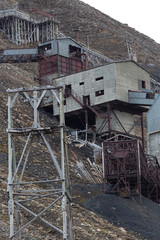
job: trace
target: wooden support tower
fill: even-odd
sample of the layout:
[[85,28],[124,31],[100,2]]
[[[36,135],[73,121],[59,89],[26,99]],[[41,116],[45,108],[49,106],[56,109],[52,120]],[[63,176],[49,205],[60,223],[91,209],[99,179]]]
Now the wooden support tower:
[[[16,9],[12,9],[8,10],[1,10],[0,13],[0,30],[3,34],[6,37],[11,41],[18,45],[27,44],[35,42],[42,42],[49,41],[53,39],[57,36],[58,32],[58,30],[59,22],[55,21],[55,20],[52,15],[43,16],[43,18],[32,18],[30,14],[20,11]],[[46,15],[46,14],[42,12],[41,15]]]
[[[10,224],[10,239],[25,239],[25,231],[28,226],[30,231],[36,230],[37,224],[42,223],[60,234],[59,239],[68,240],[72,240],[71,219],[71,200],[69,182],[67,148],[65,138],[65,127],[63,99],[63,88],[61,87],[56,88],[52,86],[40,87],[42,88],[35,87],[28,89],[20,88],[22,89],[7,90],[8,94],[8,169],[9,167],[8,176],[9,210]],[[47,92],[51,92],[53,99],[60,107],[60,115],[59,122],[51,126],[46,126],[41,122],[40,109],[41,104],[43,104],[43,100],[46,96]],[[28,117],[33,117],[33,123],[31,126],[23,127],[18,126],[14,116],[16,109],[25,108],[26,103],[31,108],[33,115],[28,110]],[[60,135],[60,156],[56,157],[57,149],[54,149],[52,145],[52,139],[55,133]],[[48,164],[48,169],[52,171],[44,175],[47,162]],[[39,166],[38,171],[34,170],[38,166],[34,163],[38,161]],[[25,216],[26,214],[30,215],[26,220]],[[47,153],[46,157],[39,156]],[[45,150],[39,151],[45,147]],[[20,145],[22,146],[20,151]],[[30,170],[32,167],[32,173]],[[24,103],[24,108],[22,106]],[[38,156],[38,151],[40,152]],[[24,118],[23,125],[25,120]]]

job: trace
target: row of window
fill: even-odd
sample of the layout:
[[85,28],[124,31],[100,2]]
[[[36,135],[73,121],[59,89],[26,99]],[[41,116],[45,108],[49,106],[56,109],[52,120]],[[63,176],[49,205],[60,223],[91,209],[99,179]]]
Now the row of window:
[[[101,77],[95,78],[95,81],[103,80],[103,76]],[[80,82],[79,84],[80,86],[85,84],[83,83],[85,82]]]

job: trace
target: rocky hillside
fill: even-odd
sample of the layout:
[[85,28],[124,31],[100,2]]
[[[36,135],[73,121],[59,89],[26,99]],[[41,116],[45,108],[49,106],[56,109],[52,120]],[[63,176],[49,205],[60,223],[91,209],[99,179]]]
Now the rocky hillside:
[[[110,58],[114,60],[124,59],[128,58],[128,51],[126,42],[128,42],[132,48],[132,50],[136,55],[138,62],[150,69],[153,75],[156,79],[160,80],[160,71],[159,67],[160,63],[160,45],[150,38],[130,27],[126,24],[123,24],[113,19],[99,11],[88,5],[79,0],[46,0],[42,1],[38,0],[29,1],[23,0],[19,0],[19,8],[26,11],[29,11],[34,8],[40,9],[47,12],[51,13],[56,19],[60,21],[60,29],[65,35],[70,36],[74,38],[74,30],[79,28],[80,32],[80,41],[86,45],[87,38],[89,38],[89,44],[90,48],[98,51]],[[16,0],[1,0],[0,5],[1,8],[10,7],[15,7]]]
[[[160,49],[160,45],[156,43],[151,39],[141,34],[133,29],[114,20],[108,16],[89,6],[78,0],[35,0],[29,1],[23,0],[19,0],[19,8],[29,12],[34,7],[53,14],[57,20],[61,21],[60,30],[66,35],[74,38],[74,30],[80,28],[80,41],[86,44],[86,38],[89,36],[90,48],[98,51],[110,58],[115,60],[128,58],[126,39],[132,44],[132,48],[137,54],[138,61],[145,66],[154,66],[156,74],[159,74],[158,69],[160,59],[159,55]],[[143,239],[142,237],[126,231],[122,226],[115,227],[105,219],[97,214],[83,208],[82,206],[88,198],[97,196],[101,190],[97,185],[91,186],[91,181],[85,180],[80,177],[75,170],[76,162],[79,161],[86,163],[87,157],[91,157],[91,152],[87,149],[82,148],[78,149],[73,146],[69,145],[70,167],[74,201],[73,208],[73,219],[75,235],[77,240],[83,239],[88,240],[93,239],[97,240],[101,239],[112,240],[127,240]],[[0,64],[0,124],[0,174],[0,239],[7,240],[9,235],[8,201],[7,192],[7,136],[6,132],[7,124],[7,97],[6,88],[29,87],[39,84],[33,81],[37,69],[36,64],[30,64]],[[31,233],[29,230],[24,233],[23,239],[31,239],[35,240],[39,239],[60,239],[60,236],[46,227],[36,224],[31,227]],[[14,8],[16,0],[0,0],[0,9]],[[19,124],[30,122],[31,120],[28,116],[29,109],[25,108],[22,115],[18,115]],[[36,159],[37,163],[36,172],[40,171],[39,163],[43,158],[43,147],[42,152]],[[4,41],[3,46],[15,47],[0,36],[0,40]],[[58,135],[51,143],[59,149]],[[36,178],[36,174],[29,169],[27,177]],[[52,120],[51,115],[44,119]],[[46,174],[50,173],[50,169],[46,169]],[[136,218],[133,224],[136,225]],[[26,214],[26,219],[29,218]]]

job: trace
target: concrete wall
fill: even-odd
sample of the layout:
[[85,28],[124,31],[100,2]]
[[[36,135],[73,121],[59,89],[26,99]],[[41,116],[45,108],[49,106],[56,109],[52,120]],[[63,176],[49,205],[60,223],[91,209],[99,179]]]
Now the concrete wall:
[[123,101],[128,102],[128,90],[136,91],[139,90],[138,84],[138,80],[140,80],[145,81],[146,85],[146,89],[150,89],[150,77],[149,73],[135,63],[133,62],[127,61],[129,62],[120,62],[115,64],[115,69],[116,85],[117,99]]
[[[95,105],[111,101],[116,99],[116,93],[114,73],[114,64],[110,64],[108,65],[92,69],[78,73],[59,78],[53,81],[53,84],[57,86],[63,86],[71,84],[72,89],[74,94],[75,91],[75,96],[79,99],[82,104],[83,102],[83,96],[89,96],[90,98],[90,105]],[[66,101],[65,112],[69,112],[81,109],[80,105],[74,101],[71,96],[66,98]],[[96,92],[103,90],[104,90],[104,94],[99,96],[96,96]],[[96,78],[100,78],[102,77],[103,78],[97,81],[96,82]],[[55,109],[55,115],[56,113],[56,107]]]
[[[119,131],[123,133],[125,133],[125,130],[128,132],[129,132],[131,128],[132,128],[134,124],[134,120],[133,115],[128,113],[117,110],[114,110],[114,115],[112,111],[111,114],[111,129],[114,130]],[[100,128],[104,120],[104,119],[97,117],[96,118],[96,130],[97,132]],[[106,124],[105,129],[104,127],[103,132],[109,131],[108,130],[108,124]],[[131,132],[130,133],[130,134],[135,135],[135,131],[133,128]],[[120,119],[121,125],[117,119],[118,117],[119,121]],[[121,123],[125,129],[122,128]]]
[[[96,105],[112,101],[117,100],[128,102],[128,90],[132,90],[135,91],[139,90],[138,84],[138,80],[142,80],[146,82],[146,88],[150,89],[150,80],[148,72],[147,72],[135,63],[132,61],[125,62],[113,63],[103,66],[81,72],[63,77],[58,78],[53,80],[53,85],[60,86],[70,85],[73,90],[73,95],[75,91],[76,92],[75,96],[79,99],[82,104],[83,102],[83,96],[90,96],[90,105]],[[81,109],[81,107],[71,96],[66,98],[65,112],[69,112]],[[56,109],[57,105],[54,110],[55,116],[58,112]],[[47,77],[50,79],[53,77],[52,75]],[[100,93],[98,97],[96,92]],[[101,90],[105,92],[101,94]]]

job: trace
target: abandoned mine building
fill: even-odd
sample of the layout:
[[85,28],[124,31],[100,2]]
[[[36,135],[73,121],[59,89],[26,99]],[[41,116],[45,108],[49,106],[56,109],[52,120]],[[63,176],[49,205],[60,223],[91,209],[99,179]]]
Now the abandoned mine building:
[[[146,150],[146,141],[144,123],[144,113],[149,111],[147,110],[158,101],[158,94],[151,90],[150,75],[148,71],[133,60],[127,60],[107,63],[93,68],[88,68],[88,57],[87,53],[83,53],[81,45],[69,38],[52,41],[44,44],[39,44],[39,51],[43,56],[39,62],[39,68],[41,84],[46,85],[63,86],[64,92],[64,108],[66,123],[69,126],[76,129],[83,129],[87,134],[92,131],[94,138],[95,136],[102,142],[103,150],[103,169],[106,186],[106,193],[108,184],[112,186],[109,192],[116,193],[126,196],[141,194],[149,198],[158,203],[160,195],[160,168],[156,157],[145,154]],[[48,110],[53,112],[53,117],[58,117],[59,109],[59,105],[53,101],[53,96],[48,94],[43,102],[44,107]],[[151,154],[155,155],[154,149]]]
[[[140,115],[142,118],[143,112],[148,111],[148,105],[151,105],[150,92],[150,76],[148,72],[134,61],[124,61],[108,63],[108,64],[90,69],[88,69],[88,63],[87,54],[82,53],[80,46],[71,39],[62,39],[58,41],[59,43],[59,53],[57,53],[57,40],[53,41],[45,46],[45,52],[43,45],[38,46],[40,50],[47,57],[47,61],[43,57],[39,65],[41,76],[42,84],[49,84],[64,87],[64,109],[66,117],[66,123],[73,127],[82,129],[86,127],[86,125],[100,135],[111,134],[111,132],[119,132],[131,135],[135,135],[134,122],[134,115]],[[44,103],[45,107],[49,109],[50,102],[53,100],[48,96]],[[137,97],[135,93],[143,90],[144,94],[139,98],[139,102],[134,101]],[[58,116],[58,106],[54,104],[53,115]],[[46,68],[44,63],[48,63]],[[141,97],[143,102],[140,102]],[[81,121],[77,121],[78,118]]]
[[[94,165],[99,177],[98,183],[105,183],[104,193],[115,193],[120,196],[127,197],[139,195],[140,199],[142,195],[159,204],[160,200],[160,133],[159,122],[160,116],[159,105],[160,99],[159,92],[154,91],[151,81],[150,73],[142,66],[132,59],[114,61],[87,48],[75,38],[67,37],[60,33],[58,28],[59,24],[52,15],[35,9],[29,14],[15,9],[0,11],[0,29],[4,36],[17,45],[28,44],[35,44],[30,48],[1,49],[0,54],[0,63],[13,63],[38,62],[38,75],[33,79],[39,82],[39,87],[13,89],[8,89],[8,143],[9,172],[8,185],[10,210],[10,239],[17,235],[19,240],[19,233],[28,223],[19,230],[19,220],[16,220],[18,232],[15,232],[13,218],[20,219],[14,213],[14,203],[23,208],[37,219],[43,213],[60,200],[62,205],[63,231],[41,217],[40,220],[63,235],[63,239],[68,239],[67,230],[71,237],[71,209],[70,182],[68,168],[68,155],[67,144],[72,144],[74,149],[76,140],[82,147],[89,146],[93,149],[90,153],[91,158],[83,159],[90,164],[87,171],[90,175],[90,169]],[[21,182],[29,158],[35,157],[33,163],[40,165],[37,160],[42,153],[42,169],[50,156],[56,172],[51,171],[48,180],[44,180],[48,174],[49,166],[44,176],[42,171],[36,170],[42,179],[42,182],[36,174],[36,182]],[[13,128],[12,120],[12,111],[18,97],[22,99],[18,103],[29,104],[33,113],[33,121],[32,126]],[[38,215],[30,211],[19,202],[35,200],[32,196],[39,198],[49,197],[53,195],[56,199]],[[11,152],[20,149],[14,147],[13,137],[17,135],[27,137],[18,164],[16,162],[16,154]],[[23,191],[19,192],[19,185],[37,183],[42,184],[42,189],[25,191],[30,193],[31,198],[24,200]],[[54,137],[46,139],[45,135],[53,134],[58,133],[55,141],[60,142],[60,147],[54,142],[54,152],[51,147]],[[44,145],[37,154],[30,154],[30,149],[39,141],[38,147]],[[78,171],[77,165],[72,164],[78,177],[87,178],[83,171]],[[18,202],[13,189],[23,198]],[[71,128],[67,128],[69,135],[66,141],[65,124]],[[51,189],[44,189],[44,183],[51,184]],[[32,195],[37,191],[37,193],[45,191],[45,195]],[[43,149],[47,150],[47,157],[43,157]],[[62,188],[57,191],[55,187],[61,184]],[[52,116],[49,120],[45,121],[48,115]],[[81,162],[79,166],[86,165]],[[98,152],[98,158],[94,157]]]

